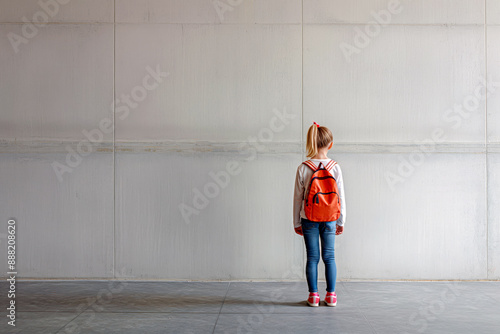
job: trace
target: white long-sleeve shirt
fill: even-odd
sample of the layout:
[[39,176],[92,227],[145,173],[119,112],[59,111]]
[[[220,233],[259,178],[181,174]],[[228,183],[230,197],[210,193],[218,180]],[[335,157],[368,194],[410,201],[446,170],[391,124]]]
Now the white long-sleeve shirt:
[[[313,173],[312,169],[304,164],[301,164],[297,169],[294,192],[293,215],[293,220],[294,228],[301,226],[301,218],[307,218],[304,211],[305,193],[308,188]],[[346,215],[346,208],[342,173],[339,165],[335,164],[330,171],[331,175],[336,179],[339,193],[338,195],[340,200],[341,208],[339,219],[337,221],[337,225],[344,226]],[[317,167],[321,161],[324,166],[332,159],[310,159]]]

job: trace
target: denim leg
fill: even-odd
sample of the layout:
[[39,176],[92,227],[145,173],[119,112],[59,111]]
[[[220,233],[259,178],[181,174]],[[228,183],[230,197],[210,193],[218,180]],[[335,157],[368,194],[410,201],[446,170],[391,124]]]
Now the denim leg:
[[319,223],[313,222],[303,219],[302,220],[302,229],[307,253],[306,274],[309,292],[318,292],[317,285],[317,269],[320,257],[319,242]]
[[320,228],[321,248],[322,258],[325,265],[326,287],[327,292],[334,292],[335,290],[337,272],[334,249],[335,244],[336,222],[334,221],[332,222],[328,222],[322,223]]

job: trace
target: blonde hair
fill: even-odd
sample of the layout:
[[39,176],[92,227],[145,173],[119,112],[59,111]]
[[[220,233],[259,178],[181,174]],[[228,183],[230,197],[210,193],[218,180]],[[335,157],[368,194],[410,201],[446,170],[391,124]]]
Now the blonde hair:
[[307,157],[311,158],[315,156],[320,148],[326,147],[333,142],[333,136],[331,131],[327,127],[321,126],[317,126],[315,122],[315,124],[311,125],[307,133],[306,148]]

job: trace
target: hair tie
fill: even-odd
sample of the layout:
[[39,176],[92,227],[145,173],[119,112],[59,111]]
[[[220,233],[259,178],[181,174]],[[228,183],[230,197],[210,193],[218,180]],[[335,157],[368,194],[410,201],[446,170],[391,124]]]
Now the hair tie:
[[320,125],[318,123],[314,122],[313,122],[319,129]]

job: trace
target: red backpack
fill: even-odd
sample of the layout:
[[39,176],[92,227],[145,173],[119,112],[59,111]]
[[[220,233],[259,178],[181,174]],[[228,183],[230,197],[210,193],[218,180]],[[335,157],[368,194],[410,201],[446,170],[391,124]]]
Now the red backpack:
[[336,163],[333,159],[324,166],[320,161],[318,168],[309,160],[304,162],[304,164],[313,170],[313,173],[306,193],[304,210],[308,220],[318,222],[335,221],[339,218],[341,205],[338,191],[338,187],[335,178],[331,175],[330,171]]

